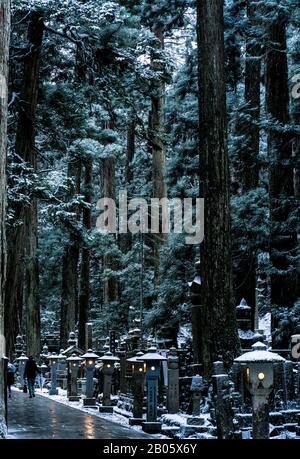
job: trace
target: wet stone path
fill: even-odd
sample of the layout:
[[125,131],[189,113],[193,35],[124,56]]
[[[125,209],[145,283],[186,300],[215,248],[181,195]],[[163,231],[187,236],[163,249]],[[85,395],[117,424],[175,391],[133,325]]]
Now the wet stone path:
[[31,400],[28,395],[18,391],[12,391],[12,399],[8,399],[8,434],[10,439],[125,439],[152,438],[148,435],[119,425],[89,414],[38,395]]

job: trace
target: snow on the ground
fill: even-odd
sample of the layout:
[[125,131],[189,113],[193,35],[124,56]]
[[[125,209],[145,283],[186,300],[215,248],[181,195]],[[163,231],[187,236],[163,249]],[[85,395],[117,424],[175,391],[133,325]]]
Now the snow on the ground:
[[[168,424],[176,425],[179,427],[188,425],[187,424],[187,420],[190,418],[196,417],[195,416],[182,413],[179,413],[175,414],[166,414],[162,415],[161,420],[162,418],[163,423]],[[209,421],[210,415],[209,413],[202,414],[198,417],[204,418],[204,422],[203,426],[211,426],[211,422]]]

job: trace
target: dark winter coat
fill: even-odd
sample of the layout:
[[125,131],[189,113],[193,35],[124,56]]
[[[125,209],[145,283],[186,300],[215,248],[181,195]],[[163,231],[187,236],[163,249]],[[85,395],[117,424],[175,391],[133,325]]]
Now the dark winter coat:
[[28,379],[35,379],[38,373],[40,373],[40,371],[37,366],[36,362],[33,360],[28,360],[26,363],[24,374],[24,377]]
[[8,372],[7,375],[7,385],[10,386],[14,385],[15,379],[14,373],[12,372]]

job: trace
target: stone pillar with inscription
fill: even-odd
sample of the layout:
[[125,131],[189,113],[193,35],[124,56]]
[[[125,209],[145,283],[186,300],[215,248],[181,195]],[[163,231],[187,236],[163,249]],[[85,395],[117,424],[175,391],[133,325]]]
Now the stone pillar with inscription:
[[121,342],[120,345],[119,355],[120,361],[120,393],[122,394],[126,394],[127,392],[127,384],[126,377],[127,361],[126,363],[127,356],[125,342]]
[[148,433],[159,433],[161,430],[161,423],[157,421],[157,400],[158,384],[158,380],[160,373],[162,360],[163,361],[167,359],[158,353],[155,347],[149,348],[147,353],[143,355],[140,359],[145,363],[146,367],[147,398],[147,420],[142,425],[143,430]]
[[168,362],[168,379],[167,402],[167,408],[169,414],[176,414],[179,410],[179,359],[177,355],[175,347],[171,347]]
[[116,362],[119,362],[119,358],[114,356],[109,350],[104,355],[104,356],[100,358],[103,364],[103,395],[102,406],[98,407],[100,412],[109,413],[113,413],[113,407],[111,402],[112,382],[112,377],[114,370],[114,366]]
[[132,369],[132,378],[133,408],[133,417],[129,419],[129,425],[142,425],[143,419],[143,410],[144,388],[144,381],[145,377],[144,368],[144,363],[142,359],[143,354],[140,350],[135,356],[127,360],[131,365]]
[[86,351],[92,349],[93,347],[93,332],[92,323],[86,323],[85,326],[85,349]]

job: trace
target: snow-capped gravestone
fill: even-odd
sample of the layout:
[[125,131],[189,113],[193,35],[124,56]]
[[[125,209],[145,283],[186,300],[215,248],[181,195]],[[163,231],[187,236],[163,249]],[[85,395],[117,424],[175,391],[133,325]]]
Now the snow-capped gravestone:
[[287,402],[292,401],[295,399],[295,394],[294,377],[294,373],[293,362],[287,359],[285,363],[284,361],[284,379],[286,396],[286,400]]
[[251,328],[251,318],[252,312],[251,308],[247,303],[245,299],[242,299],[240,303],[236,308],[236,313],[237,321],[239,336],[241,343],[242,349],[249,349],[253,343],[253,339],[254,333]]
[[109,350],[104,355],[104,356],[100,358],[103,364],[103,393],[102,406],[98,407],[100,412],[109,413],[113,413],[113,408],[111,400],[112,386],[112,378],[114,370],[114,366],[117,361],[118,363],[120,359],[112,354]]
[[25,367],[28,360],[28,357],[23,353],[22,352],[21,356],[16,359],[18,367],[19,383],[19,389],[23,391],[25,383],[24,378]]
[[68,364],[68,397],[69,401],[79,401],[80,399],[79,395],[78,394],[78,370],[80,365],[82,361],[82,358],[77,355],[74,352],[74,354],[66,359],[66,361]]
[[269,352],[266,345],[260,342],[256,342],[252,347],[252,351],[246,353],[235,359],[235,363],[242,364],[246,364],[246,385],[252,397],[252,416],[253,438],[258,439],[264,439],[269,438],[269,412],[268,399],[274,387],[274,363],[286,362],[284,358],[275,353]]
[[48,357],[49,362],[51,371],[51,387],[49,391],[49,395],[58,395],[57,382],[57,375],[58,359],[58,355],[54,353]]
[[49,355],[50,357],[49,349],[46,343],[45,343],[42,350],[41,359],[44,363],[47,363],[48,361]]
[[147,421],[142,423],[142,427],[145,432],[150,433],[159,433],[161,430],[161,423],[157,419],[157,401],[158,383],[158,379],[160,375],[161,367],[161,362],[166,360],[166,358],[159,354],[154,346],[149,348],[147,353],[142,356],[140,360],[144,361],[146,365],[147,398]]
[[15,346],[15,353],[17,358],[21,356],[24,351],[25,344],[22,336],[20,335],[19,334],[16,338],[16,342],[14,348]]
[[200,415],[201,407],[202,396],[202,392],[204,389],[204,384],[203,379],[200,375],[197,375],[193,376],[191,385],[190,390],[192,394],[192,404],[193,402],[192,412],[193,416],[198,416]]
[[132,370],[132,382],[133,404],[133,417],[129,419],[129,425],[142,425],[143,419],[143,409],[144,387],[144,381],[145,377],[144,370],[144,364],[143,360],[141,360],[143,356],[143,352],[139,351],[136,356],[131,358],[126,361],[131,364]]
[[179,410],[179,359],[177,355],[176,348],[172,346],[168,359],[168,378],[167,401],[167,408],[169,414],[176,414]]
[[88,351],[81,357],[86,360],[85,361],[85,366],[86,388],[85,397],[83,400],[83,405],[85,406],[92,407],[96,407],[96,398],[92,395],[94,395],[93,384],[93,378],[95,367],[96,362],[99,358],[98,355],[93,352],[92,349],[88,349]]

